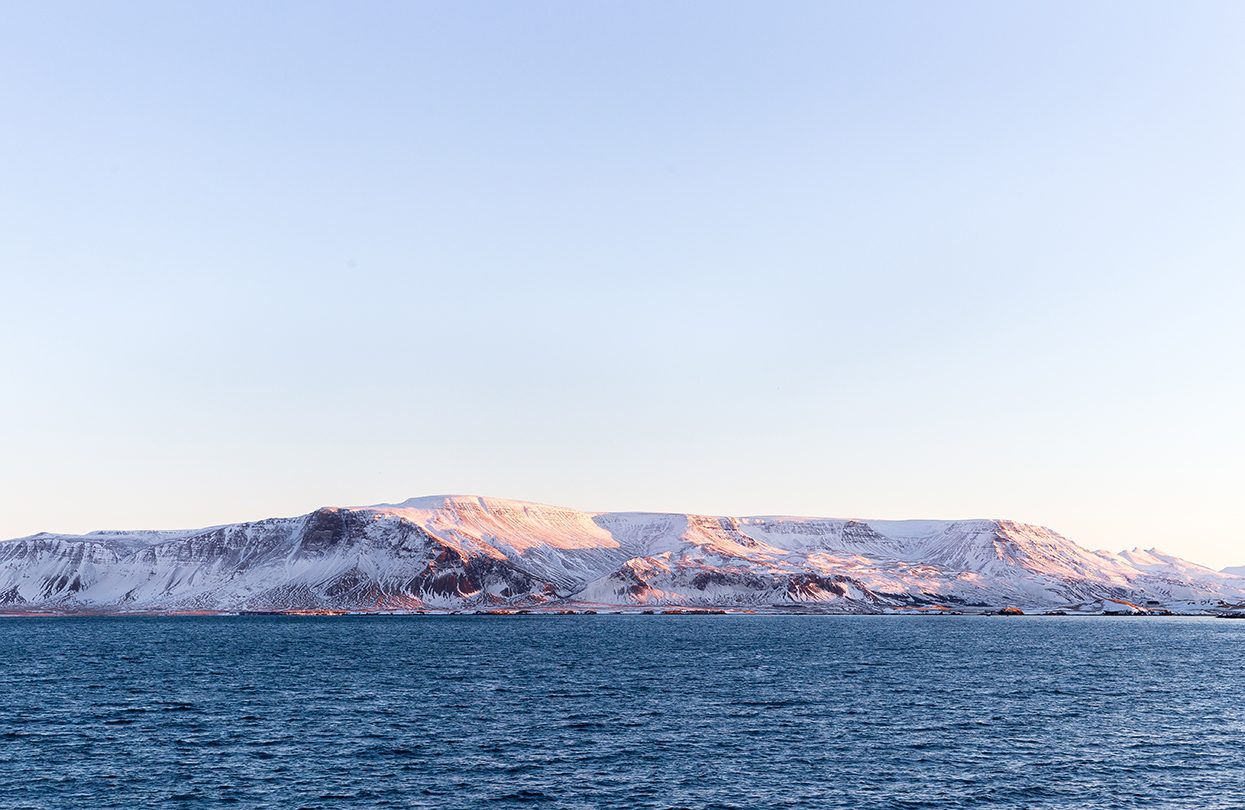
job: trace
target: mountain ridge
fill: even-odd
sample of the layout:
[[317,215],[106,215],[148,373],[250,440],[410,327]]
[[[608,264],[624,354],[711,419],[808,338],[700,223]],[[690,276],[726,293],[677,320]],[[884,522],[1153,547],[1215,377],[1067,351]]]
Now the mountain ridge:
[[1146,604],[1199,612],[1245,600],[1245,576],[1216,571],[1157,550],[1090,551],[1046,527],[1002,519],[936,520],[883,520],[766,515],[726,516],[654,512],[590,512],[533,502],[473,495],[437,495],[365,506],[323,507],[307,514],[186,530],[98,531],[80,535],[42,533],[0,542],[0,610],[75,612],[294,610],[390,611],[395,610],[534,609],[589,605],[632,609],[661,606],[869,613],[934,609],[979,610],[1012,606],[1036,610]]

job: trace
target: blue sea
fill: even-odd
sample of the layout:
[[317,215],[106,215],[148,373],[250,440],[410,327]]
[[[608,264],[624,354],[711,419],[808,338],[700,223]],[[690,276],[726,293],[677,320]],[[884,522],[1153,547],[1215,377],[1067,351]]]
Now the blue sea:
[[283,808],[787,808],[1245,808],[1245,621],[1167,618],[680,616],[30,618],[0,620],[0,808],[274,807]]

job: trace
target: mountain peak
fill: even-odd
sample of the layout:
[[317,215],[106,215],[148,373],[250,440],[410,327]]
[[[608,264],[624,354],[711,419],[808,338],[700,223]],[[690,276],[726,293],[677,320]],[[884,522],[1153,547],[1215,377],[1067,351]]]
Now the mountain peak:
[[513,508],[531,507],[545,509],[565,509],[563,508],[541,503],[488,496],[465,494],[445,494],[411,497],[399,502],[374,504],[348,508],[368,510],[410,509],[425,510],[434,510],[461,507],[469,507],[487,510],[498,507]]

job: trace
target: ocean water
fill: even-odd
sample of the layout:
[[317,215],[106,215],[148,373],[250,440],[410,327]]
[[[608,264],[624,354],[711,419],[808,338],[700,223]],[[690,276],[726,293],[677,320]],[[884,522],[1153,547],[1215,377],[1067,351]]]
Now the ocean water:
[[815,808],[1245,807],[1245,622],[1203,619],[941,617],[601,616],[562,617],[110,618],[0,620],[0,808],[286,807]]

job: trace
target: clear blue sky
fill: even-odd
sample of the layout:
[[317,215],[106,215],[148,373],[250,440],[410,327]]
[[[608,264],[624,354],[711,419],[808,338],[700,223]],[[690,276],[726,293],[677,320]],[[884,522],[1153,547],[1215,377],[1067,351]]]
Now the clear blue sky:
[[1161,547],[1216,566],[1245,564],[1245,430],[1245,5],[1237,2],[772,2],[8,2],[0,9],[0,533],[198,525],[443,492],[481,493],[592,508],[885,517],[1007,517],[1049,525],[1092,548]]

